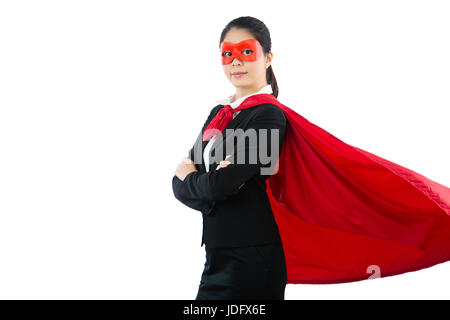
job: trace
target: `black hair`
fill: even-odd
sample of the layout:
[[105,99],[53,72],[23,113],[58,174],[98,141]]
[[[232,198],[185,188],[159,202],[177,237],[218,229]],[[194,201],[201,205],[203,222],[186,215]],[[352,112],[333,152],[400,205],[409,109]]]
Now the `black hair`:
[[[269,53],[271,49],[271,40],[270,33],[268,29],[264,23],[258,19],[250,16],[243,16],[230,21],[224,28],[220,37],[219,48],[228,31],[233,28],[240,29],[244,29],[250,33],[261,45],[263,49],[263,54],[265,55]],[[279,92],[277,83],[271,64],[266,70],[266,77],[267,83],[271,85],[273,93],[271,94],[275,97],[278,97],[278,92]]]

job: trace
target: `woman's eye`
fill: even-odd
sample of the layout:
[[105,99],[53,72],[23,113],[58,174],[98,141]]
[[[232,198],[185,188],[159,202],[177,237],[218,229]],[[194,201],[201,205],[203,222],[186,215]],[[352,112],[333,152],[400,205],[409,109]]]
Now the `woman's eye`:
[[250,52],[248,54],[254,53],[253,52],[253,50],[248,49],[246,49],[242,51],[245,52],[245,51]]
[[225,57],[229,57],[231,54],[231,52],[230,51],[226,51],[221,54]]

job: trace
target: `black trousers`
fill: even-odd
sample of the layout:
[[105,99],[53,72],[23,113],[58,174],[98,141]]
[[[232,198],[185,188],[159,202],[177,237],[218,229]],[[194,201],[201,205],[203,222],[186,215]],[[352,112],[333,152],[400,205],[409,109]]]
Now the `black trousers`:
[[197,295],[195,300],[261,299],[280,300],[284,300],[284,295],[287,279],[286,263],[282,243],[275,243],[245,247],[223,248],[209,248],[205,247],[206,255],[206,260]]

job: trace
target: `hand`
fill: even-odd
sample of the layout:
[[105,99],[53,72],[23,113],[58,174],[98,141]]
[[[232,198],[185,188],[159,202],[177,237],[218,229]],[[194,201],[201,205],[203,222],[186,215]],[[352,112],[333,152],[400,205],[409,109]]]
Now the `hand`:
[[189,158],[184,158],[178,165],[175,172],[174,173],[180,180],[184,181],[185,177],[190,173],[196,171],[198,171],[195,166],[194,162]]
[[[232,154],[226,156],[226,157],[225,160],[220,161],[219,165],[216,168],[216,170],[219,170],[221,168],[227,167],[227,166],[232,163],[231,162],[227,160],[226,159],[227,159],[232,156],[230,155]],[[242,183],[238,188],[239,189],[246,183]]]
[[230,154],[226,156],[225,160],[220,161],[219,165],[217,165],[216,170],[219,170],[221,168],[227,167],[227,166],[232,163],[231,162],[227,160],[230,156],[231,158],[231,154]]

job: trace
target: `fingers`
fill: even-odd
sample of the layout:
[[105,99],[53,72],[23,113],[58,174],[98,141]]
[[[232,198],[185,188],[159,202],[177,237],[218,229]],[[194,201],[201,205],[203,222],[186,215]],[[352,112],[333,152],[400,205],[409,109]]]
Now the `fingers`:
[[232,163],[231,162],[227,160],[226,159],[227,159],[232,156],[230,155],[232,154],[227,155],[226,157],[225,160],[220,161],[219,165],[216,168],[216,170],[219,170],[221,168],[227,167],[227,166]]
[[228,161],[221,161],[220,163],[216,168],[216,170],[219,170],[220,168],[224,168],[228,166],[228,165],[232,163]]

